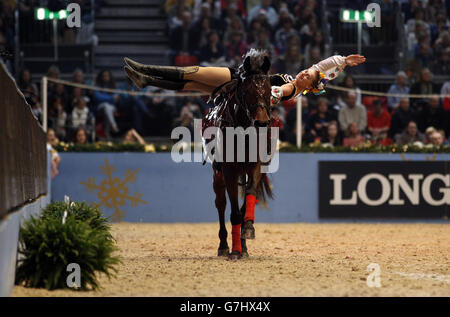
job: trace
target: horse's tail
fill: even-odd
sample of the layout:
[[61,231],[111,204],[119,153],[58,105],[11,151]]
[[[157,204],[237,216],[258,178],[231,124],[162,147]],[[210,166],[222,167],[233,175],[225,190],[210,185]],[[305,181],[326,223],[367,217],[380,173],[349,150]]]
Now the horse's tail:
[[260,180],[257,189],[258,187],[257,194],[257,199],[264,204],[267,200],[266,197],[268,197],[273,200],[273,190],[272,192],[273,187],[272,183],[266,173],[263,173]]

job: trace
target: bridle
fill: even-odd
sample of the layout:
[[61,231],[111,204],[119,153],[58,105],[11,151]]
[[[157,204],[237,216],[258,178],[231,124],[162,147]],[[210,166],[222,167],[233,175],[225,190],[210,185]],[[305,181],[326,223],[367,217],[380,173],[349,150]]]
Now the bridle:
[[[260,107],[266,110],[268,117],[270,118],[270,100],[268,104],[265,97],[266,90],[264,86],[268,77],[267,75],[252,75],[246,80],[251,80],[251,83],[256,87],[256,92],[261,99],[264,100],[264,106],[258,103],[257,107]],[[266,121],[262,122],[253,118],[250,112],[250,108],[247,104],[244,99],[244,93],[245,93],[244,89],[239,89],[242,88],[243,81],[239,79],[238,87],[239,95],[237,92],[236,96],[239,100],[240,104],[244,107],[245,113],[252,126],[259,127],[266,127],[270,124],[270,119]],[[260,77],[266,80],[259,81]]]

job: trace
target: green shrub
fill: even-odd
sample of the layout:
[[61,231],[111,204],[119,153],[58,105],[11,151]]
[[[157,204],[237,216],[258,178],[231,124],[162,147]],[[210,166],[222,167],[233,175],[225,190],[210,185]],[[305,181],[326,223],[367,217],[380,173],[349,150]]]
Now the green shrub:
[[80,290],[99,289],[98,273],[105,273],[110,279],[117,271],[114,266],[119,263],[119,258],[113,255],[117,249],[109,231],[109,226],[104,224],[101,216],[91,217],[89,213],[96,214],[93,210],[83,205],[76,203],[83,212],[79,214],[69,211],[63,224],[62,217],[64,211],[62,207],[67,208],[66,203],[52,203],[40,217],[32,217],[24,223],[20,230],[18,265],[16,275],[16,284],[22,284],[27,287],[45,288],[51,290],[61,288],[67,288],[67,276],[72,272],[67,272],[67,266],[71,263],[77,263],[80,267],[81,285],[76,285]]
[[76,219],[87,223],[94,229],[104,230],[109,232],[110,228],[110,224],[107,218],[103,216],[102,212],[97,207],[93,207],[89,205],[85,202],[70,202],[67,204],[64,202],[52,202],[45,207],[41,212],[41,216],[44,218],[52,217],[55,218],[62,219],[65,211],[74,215]]

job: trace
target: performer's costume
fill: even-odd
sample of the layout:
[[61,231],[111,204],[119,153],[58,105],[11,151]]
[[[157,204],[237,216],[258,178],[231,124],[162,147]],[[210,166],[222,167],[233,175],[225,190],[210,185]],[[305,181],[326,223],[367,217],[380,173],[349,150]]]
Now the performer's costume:
[[[183,67],[169,66],[146,65],[138,63],[130,59],[125,58],[126,65],[125,70],[129,78],[140,88],[150,85],[171,90],[182,90],[188,81],[183,79],[185,74],[191,74],[197,72],[199,68],[198,66]],[[345,66],[345,57],[338,55],[327,58],[311,67],[319,71],[322,78],[318,88],[312,91],[312,93],[319,94],[323,93],[326,82],[335,78],[340,74]],[[271,102],[273,104],[296,97],[300,93],[306,94],[309,91],[297,91],[295,85],[292,93],[288,96],[283,96],[282,91],[280,87],[293,81],[294,79],[291,75],[285,74],[270,75],[270,80],[272,87],[272,95]],[[231,80],[235,79],[238,74],[238,69],[233,68],[229,68],[231,76]]]

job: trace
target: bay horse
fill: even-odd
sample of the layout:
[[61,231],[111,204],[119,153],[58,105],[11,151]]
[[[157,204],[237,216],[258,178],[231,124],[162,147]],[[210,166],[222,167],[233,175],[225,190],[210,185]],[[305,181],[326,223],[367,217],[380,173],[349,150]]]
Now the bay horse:
[[[264,165],[259,155],[259,149],[252,149],[257,151],[257,160],[250,160],[249,142],[245,142],[245,159],[238,162],[237,158],[239,149],[234,141],[234,151],[232,160],[225,159],[221,162],[213,160],[212,164],[213,170],[213,186],[216,197],[215,204],[218,211],[220,228],[219,233],[220,242],[218,250],[218,256],[227,256],[233,260],[248,256],[246,239],[255,239],[254,220],[255,205],[259,200],[265,201],[266,196],[272,198],[272,191],[266,174],[262,172],[260,168]],[[270,99],[271,89],[270,80],[267,74],[270,68],[270,61],[266,53],[260,51],[252,50],[245,56],[243,64],[239,68],[236,78],[217,88],[211,95],[214,107],[203,119],[203,130],[210,125],[219,128],[223,139],[221,144],[226,144],[226,128],[235,128],[240,127],[244,129],[251,127],[256,128],[257,137],[259,141],[259,127],[269,127],[271,121],[270,108]],[[227,192],[231,205],[232,243],[232,251],[230,254],[227,239],[227,230],[225,224],[226,194]],[[239,208],[239,186],[243,186],[245,195],[243,206]],[[268,137],[267,145],[269,153],[271,147],[270,137]],[[227,158],[226,148],[224,148],[222,157]],[[212,140],[204,139],[206,144]]]

